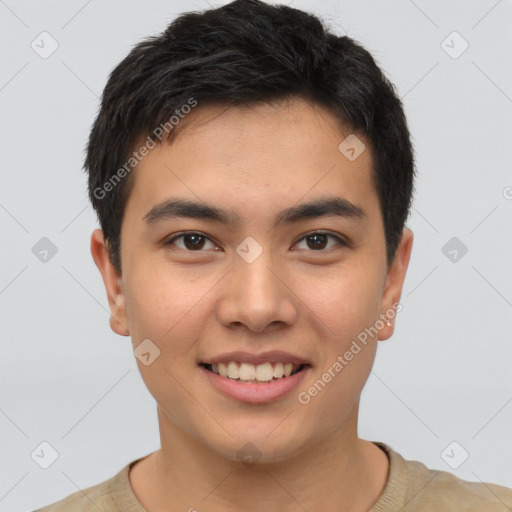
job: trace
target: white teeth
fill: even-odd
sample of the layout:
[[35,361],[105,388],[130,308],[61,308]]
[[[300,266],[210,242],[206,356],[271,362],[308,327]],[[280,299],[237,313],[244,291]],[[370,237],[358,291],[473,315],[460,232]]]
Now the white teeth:
[[[256,377],[256,368],[254,365],[245,363],[241,363],[240,366],[238,374],[238,378],[242,380],[254,380]],[[229,377],[229,372],[228,375]]]
[[239,363],[231,360],[227,365],[223,363],[211,364],[211,371],[219,375],[235,380],[239,380],[247,382],[269,382],[273,380],[289,376],[301,366],[290,363],[283,364],[282,362],[274,363],[267,362],[259,365],[255,365],[247,363]]
[[227,376],[232,379],[238,379],[239,377],[239,368],[237,363],[232,361],[228,363],[227,370]]
[[274,365],[274,369],[273,376],[276,378],[280,378],[284,376],[283,363],[279,362]]
[[223,377],[227,377],[228,375],[226,366],[222,363],[218,363],[218,369],[219,375]]
[[271,381],[274,375],[274,371],[271,364],[267,362],[256,367],[255,376],[256,379],[260,381]]

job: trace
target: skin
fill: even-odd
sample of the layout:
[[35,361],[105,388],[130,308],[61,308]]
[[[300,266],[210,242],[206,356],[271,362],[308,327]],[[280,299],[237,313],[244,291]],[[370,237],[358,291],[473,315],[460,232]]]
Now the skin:
[[[139,163],[124,215],[121,234],[122,275],[116,272],[110,261],[101,229],[94,230],[91,239],[91,253],[104,281],[111,312],[110,324],[115,333],[132,338],[133,349],[147,337],[160,349],[160,356],[147,366],[136,360],[144,381],[156,402],[162,447],[131,467],[130,483],[139,501],[150,512],[196,509],[213,512],[242,510],[295,511],[368,511],[383,491],[390,471],[387,456],[374,443],[358,438],[357,425],[360,394],[372,369],[378,342],[392,336],[396,318],[383,328],[306,406],[298,402],[297,394],[308,389],[350,346],[353,340],[399,302],[412,248],[413,234],[406,227],[392,264],[387,267],[383,222],[372,176],[371,145],[361,136],[367,148],[355,161],[349,161],[337,148],[348,134],[329,111],[296,98],[275,104],[248,108],[199,105],[184,121],[184,129],[173,143],[158,145]],[[269,404],[247,404],[226,397],[210,385],[196,364],[204,358],[234,350],[258,352],[279,349],[304,357],[313,365],[298,389]],[[241,225],[228,227],[210,220],[184,218],[167,220],[150,228],[142,218],[156,204],[171,197],[202,201],[239,213]],[[366,211],[365,220],[332,216],[305,220],[271,230],[274,217],[280,210],[319,197],[342,196]],[[254,238],[264,250],[256,260],[248,264],[235,250],[248,235]],[[327,237],[325,248],[317,249],[303,237],[324,229],[351,242],[350,246],[341,245]],[[248,466],[237,459],[237,452],[249,441],[261,452],[260,462]],[[199,249],[187,247],[183,238],[163,244],[184,231],[200,232],[207,237]]]

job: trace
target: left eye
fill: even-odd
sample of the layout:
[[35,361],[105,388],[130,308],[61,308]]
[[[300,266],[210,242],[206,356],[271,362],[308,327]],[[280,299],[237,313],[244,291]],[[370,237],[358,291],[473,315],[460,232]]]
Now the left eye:
[[[181,249],[189,250],[197,252],[205,247],[205,242],[208,241],[212,244],[214,250],[218,250],[218,246],[208,237],[200,233],[192,232],[188,233],[184,233],[176,236],[167,241],[164,245],[175,245]],[[328,244],[328,239],[335,240],[335,244],[343,246],[347,244],[340,238],[330,233],[316,232],[305,236],[299,240],[296,244],[305,240],[309,248],[315,251],[324,250]],[[184,243],[182,244],[175,244],[175,241],[181,239]]]
[[330,238],[336,241],[338,245],[342,245],[340,246],[346,245],[342,239],[332,234],[320,232],[316,232],[311,234],[307,235],[301,239],[297,243],[301,242],[303,240],[307,240],[308,242],[312,242],[310,246],[310,244],[308,244],[309,247],[313,246],[314,250],[321,250],[325,249],[328,242],[326,241]]
[[177,246],[182,249],[189,250],[202,249],[204,246],[204,241],[209,240],[214,246],[214,248],[217,247],[210,239],[201,233],[196,233],[192,232],[190,233],[185,233],[174,237],[165,243],[165,245],[174,245],[175,240],[183,239],[185,241],[184,246]]

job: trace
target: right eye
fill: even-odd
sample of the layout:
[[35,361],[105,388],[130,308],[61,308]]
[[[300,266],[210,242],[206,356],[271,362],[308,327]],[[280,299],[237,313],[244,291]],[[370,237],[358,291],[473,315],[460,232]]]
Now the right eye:
[[[173,245],[183,250],[193,252],[205,252],[200,250],[205,246],[205,240],[210,241],[214,247],[214,250],[218,250],[218,246],[208,237],[202,233],[198,232],[184,232],[173,237],[163,244],[166,246],[171,246]],[[182,239],[182,244],[176,244],[175,241]]]

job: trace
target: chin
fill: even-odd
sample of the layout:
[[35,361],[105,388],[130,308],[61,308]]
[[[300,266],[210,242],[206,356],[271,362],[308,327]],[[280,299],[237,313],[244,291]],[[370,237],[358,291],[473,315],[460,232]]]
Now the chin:
[[[256,426],[252,420],[251,425],[244,429],[241,421],[238,428],[226,429],[231,433],[232,437],[225,432],[222,439],[203,438],[204,444],[219,456],[233,462],[240,462],[247,466],[282,463],[295,457],[303,451],[308,442],[304,437],[304,431],[299,438],[293,436],[293,429],[290,430],[290,425],[285,428],[278,427],[282,417],[280,421],[272,421],[272,427],[268,426],[270,422]],[[235,436],[235,430],[241,433]]]

